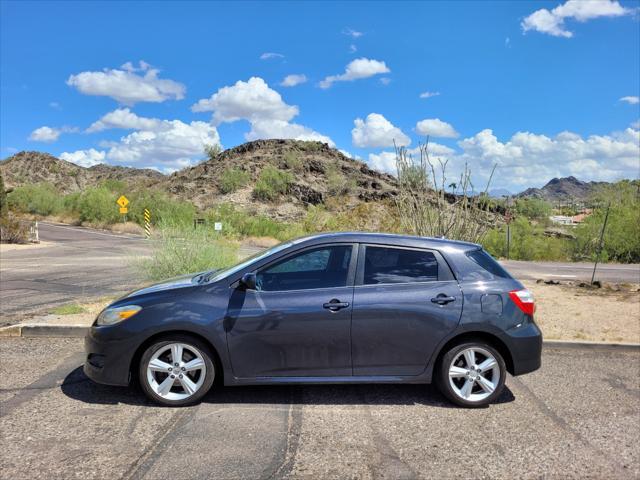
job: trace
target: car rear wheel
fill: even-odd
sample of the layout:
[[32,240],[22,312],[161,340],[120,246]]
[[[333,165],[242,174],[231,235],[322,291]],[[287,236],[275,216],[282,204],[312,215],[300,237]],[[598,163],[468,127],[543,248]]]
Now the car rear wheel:
[[486,343],[479,341],[477,342],[467,342],[454,346],[444,354],[439,364],[439,370],[437,374],[437,383],[442,393],[455,404],[467,407],[481,407],[492,403],[503,391],[506,374],[506,368],[504,360],[498,351]]
[[141,387],[148,398],[157,403],[169,406],[184,406],[193,404],[201,400],[211,387],[215,377],[215,370],[210,349],[198,339],[183,335],[174,335],[160,339],[148,347],[142,355],[139,367],[139,378]]

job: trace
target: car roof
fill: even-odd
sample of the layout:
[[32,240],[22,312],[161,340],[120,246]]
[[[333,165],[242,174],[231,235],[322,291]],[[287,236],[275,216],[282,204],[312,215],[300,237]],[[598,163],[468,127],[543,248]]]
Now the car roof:
[[398,246],[409,246],[438,249],[447,248],[453,248],[463,251],[480,248],[479,244],[442,238],[422,237],[418,236],[383,233],[359,232],[330,232],[300,237],[291,243],[309,245],[336,242],[347,242],[370,243]]

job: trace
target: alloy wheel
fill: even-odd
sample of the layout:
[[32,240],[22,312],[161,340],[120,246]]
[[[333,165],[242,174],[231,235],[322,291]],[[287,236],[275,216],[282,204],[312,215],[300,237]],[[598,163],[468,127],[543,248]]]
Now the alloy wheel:
[[197,349],[189,344],[176,342],[164,345],[154,353],[147,364],[146,375],[148,384],[157,395],[165,399],[175,401],[188,399],[201,389],[206,377],[206,365],[202,353]]
[[488,350],[478,347],[471,347],[463,350],[458,353],[450,364],[448,372],[450,385],[454,393],[461,399],[468,402],[479,402],[490,396],[496,389],[500,382],[500,367],[497,360]]

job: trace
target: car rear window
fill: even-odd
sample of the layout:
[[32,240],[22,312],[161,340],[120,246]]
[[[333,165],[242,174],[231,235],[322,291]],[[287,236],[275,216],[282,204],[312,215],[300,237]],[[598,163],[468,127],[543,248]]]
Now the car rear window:
[[511,278],[510,274],[495,261],[487,252],[482,249],[478,249],[465,253],[469,258],[485,270],[495,276],[503,278]]
[[366,246],[363,284],[368,285],[377,284],[400,283],[429,282],[438,280],[438,263],[433,253],[428,251],[394,248]]

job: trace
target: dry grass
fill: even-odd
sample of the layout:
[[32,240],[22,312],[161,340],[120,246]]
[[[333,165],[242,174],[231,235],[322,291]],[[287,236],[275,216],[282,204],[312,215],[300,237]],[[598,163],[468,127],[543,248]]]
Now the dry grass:
[[269,248],[274,246],[280,243],[280,241],[272,237],[261,237],[249,236],[242,241],[242,244],[253,247],[264,248]]
[[124,223],[118,223],[114,224],[109,227],[111,231],[118,233],[144,235],[145,231],[141,226],[134,222],[128,222]]
[[522,282],[535,294],[537,309],[535,318],[546,339],[578,340],[640,343],[640,291],[614,291],[602,289],[591,289],[572,286],[539,284],[532,282]]

